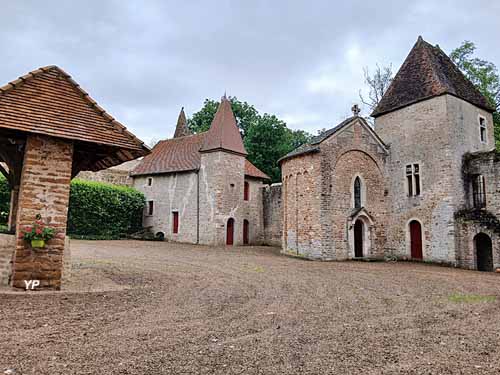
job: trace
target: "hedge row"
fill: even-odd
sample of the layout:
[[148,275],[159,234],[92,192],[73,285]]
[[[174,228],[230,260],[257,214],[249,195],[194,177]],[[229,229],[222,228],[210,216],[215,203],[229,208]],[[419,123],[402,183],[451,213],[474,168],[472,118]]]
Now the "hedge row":
[[68,222],[68,234],[78,236],[86,236],[100,238],[107,237],[111,238],[135,232],[142,228],[142,215],[145,202],[145,198],[143,194],[133,188],[116,186],[104,183],[75,180],[72,182],[71,189]]
[[[145,201],[143,194],[133,188],[121,187],[103,183],[78,180],[74,180],[71,185],[68,219],[68,234],[75,238],[104,239],[118,238],[124,235],[139,231],[142,227],[142,214]],[[5,179],[0,179],[0,224],[4,224],[8,219],[10,196],[9,189]]]
[[8,221],[9,210],[10,204],[10,190],[7,181],[4,176],[0,173],[0,225],[5,225]]

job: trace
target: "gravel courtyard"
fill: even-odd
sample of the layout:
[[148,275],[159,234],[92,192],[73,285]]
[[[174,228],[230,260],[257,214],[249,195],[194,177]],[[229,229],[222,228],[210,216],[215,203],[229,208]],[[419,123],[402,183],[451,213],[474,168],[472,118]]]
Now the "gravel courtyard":
[[123,241],[104,242],[72,241],[73,265],[73,280],[63,292],[0,292],[0,374],[7,369],[16,369],[18,374],[392,374],[500,374],[500,274],[473,272],[423,264],[401,263],[344,262],[339,263],[313,262],[281,256],[276,249],[263,247],[211,248],[166,243]]

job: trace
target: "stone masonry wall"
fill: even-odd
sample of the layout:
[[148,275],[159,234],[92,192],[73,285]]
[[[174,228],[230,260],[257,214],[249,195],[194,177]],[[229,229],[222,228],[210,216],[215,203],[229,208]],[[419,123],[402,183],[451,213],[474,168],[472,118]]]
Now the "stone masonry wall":
[[202,153],[201,158],[200,181],[200,243],[208,245],[224,245],[226,241],[226,233],[228,220],[232,217],[235,221],[234,228],[234,245],[243,245],[243,220],[249,220],[249,238],[250,244],[262,244],[264,239],[263,230],[263,213],[262,182],[256,179],[246,178],[250,185],[250,200],[244,201],[244,184],[245,180],[244,171],[245,157],[222,151]]
[[359,213],[365,229],[363,241],[365,250],[362,254],[366,257],[381,257],[385,251],[387,218],[386,185],[384,170],[384,165],[387,153],[380,141],[374,137],[371,131],[360,121],[356,121],[321,143],[321,148],[322,159],[321,164],[322,176],[321,185],[322,189],[321,214],[323,253],[324,258],[340,260],[354,257],[354,226],[357,216],[353,217],[354,205],[354,182],[356,177],[360,177],[362,184],[362,204],[364,211]]
[[[144,209],[143,224],[146,227],[151,227],[154,233],[163,232],[167,240],[171,241],[197,244],[197,240],[198,190],[198,174],[194,172],[186,172],[149,176],[134,177],[134,187],[145,195],[147,201],[153,201],[154,207],[153,215],[148,216],[148,203]],[[173,234],[173,212],[179,212],[179,227],[178,234]],[[152,186],[147,186],[148,177],[153,177]]]
[[[31,135],[27,140],[19,196],[19,205],[16,232],[18,234],[15,253],[15,260],[13,268],[13,287],[25,288],[24,280],[40,280],[41,287],[48,288],[60,289],[63,264],[63,256],[65,244],[67,218],[73,154],[73,145],[69,142],[49,137]],[[45,223],[56,230],[56,237],[49,241],[44,249],[33,249],[19,236],[22,229],[33,224],[37,214],[41,214]]]
[[15,236],[13,235],[0,234],[0,286],[7,286],[9,282],[10,274],[11,276],[12,265],[11,263],[15,247],[16,241]]
[[[474,241],[475,236],[480,233],[485,233],[492,239],[492,245],[494,266],[500,269],[500,153],[495,151],[476,153],[466,157],[464,168],[466,199],[466,205],[465,212],[460,215],[457,219],[456,225],[457,241],[457,261],[459,266],[463,268],[476,269],[477,267],[476,251]],[[472,177],[475,175],[483,175],[485,180],[486,204],[485,209],[479,210],[474,212],[472,192]]]
[[283,238],[282,253],[297,255],[313,259],[322,259],[321,246],[321,240],[320,209],[321,193],[320,184],[321,179],[320,170],[320,159],[319,154],[307,154],[290,159],[284,160],[282,164],[283,186],[282,185],[283,213]]
[[[388,247],[401,257],[410,257],[409,221],[418,220],[422,225],[424,259],[452,264],[456,264],[454,213],[465,205],[464,189],[462,178],[462,157],[467,152],[491,149],[493,143],[481,144],[479,140],[478,114],[484,115],[491,123],[491,116],[478,108],[450,95],[442,95],[392,112],[376,118],[375,129],[379,135],[390,148],[390,155],[387,165],[387,174],[390,178],[389,195],[390,207],[389,238]],[[419,163],[422,192],[419,197],[408,197],[406,188],[405,165]]]
[[283,224],[282,186],[281,182],[263,187],[263,211],[264,219],[263,217],[264,233],[264,244],[272,246],[282,246]]

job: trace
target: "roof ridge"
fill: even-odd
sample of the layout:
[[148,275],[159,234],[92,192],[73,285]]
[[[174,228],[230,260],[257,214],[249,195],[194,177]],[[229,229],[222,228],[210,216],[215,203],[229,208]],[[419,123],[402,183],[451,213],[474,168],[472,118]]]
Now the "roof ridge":
[[56,65],[48,65],[31,71],[15,80],[9,82],[0,88],[0,97],[9,93],[14,89],[21,86],[26,82],[40,75],[54,70],[58,72],[80,93],[82,97],[89,105],[93,109],[100,115],[105,118],[108,123],[123,134],[127,136],[136,143],[139,147],[143,147],[145,150],[150,151],[150,148],[142,141],[133,134],[128,131],[126,127],[115,119],[101,107],[97,103],[95,100],[90,97],[89,93],[84,90],[66,71]]

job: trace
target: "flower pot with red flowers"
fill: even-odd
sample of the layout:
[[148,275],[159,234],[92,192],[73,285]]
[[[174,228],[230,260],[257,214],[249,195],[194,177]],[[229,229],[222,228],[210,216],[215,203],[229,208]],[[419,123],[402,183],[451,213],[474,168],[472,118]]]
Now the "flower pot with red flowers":
[[31,226],[26,226],[22,232],[22,238],[26,241],[30,243],[32,248],[36,249],[40,249],[45,247],[46,242],[54,237],[55,233],[55,229],[49,227],[44,224],[40,215],[37,215],[35,223]]

